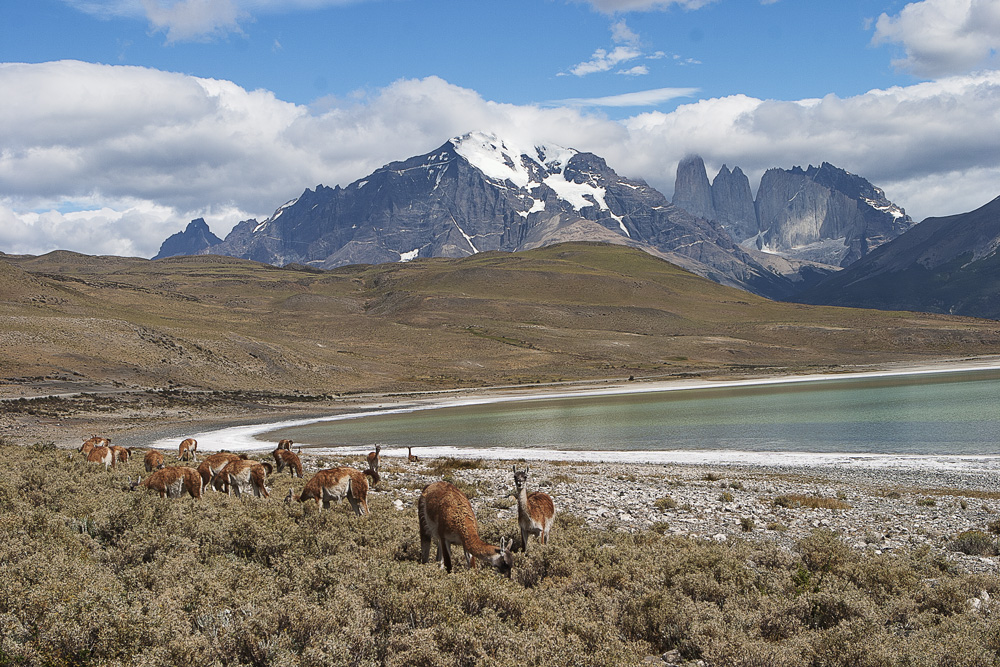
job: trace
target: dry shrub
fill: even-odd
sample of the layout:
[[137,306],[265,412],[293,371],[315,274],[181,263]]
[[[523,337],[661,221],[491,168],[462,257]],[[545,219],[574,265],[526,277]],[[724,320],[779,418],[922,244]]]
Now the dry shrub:
[[[455,571],[449,575],[433,564],[420,565],[415,511],[394,511],[390,492],[370,495],[371,516],[357,518],[345,502],[322,512],[277,500],[302,481],[272,475],[275,496],[267,500],[208,494],[202,499],[161,499],[150,493],[126,491],[129,470],[107,472],[65,452],[0,445],[0,532],[0,665],[168,665],[320,667],[324,666],[533,664],[560,667],[638,664],[645,654],[676,650],[681,658],[719,665],[994,665],[1000,644],[1000,623],[967,603],[981,591],[1000,597],[1000,580],[992,575],[962,575],[928,549],[876,556],[852,549],[830,531],[815,531],[790,552],[767,540],[704,541],[663,535],[654,530],[631,534],[591,529],[582,518],[560,512],[548,546],[532,541],[526,554],[517,553],[512,579],[485,569],[465,569],[460,549],[454,549]],[[481,535],[491,543],[517,534],[516,520],[481,517]],[[488,499],[508,493],[506,484],[483,484],[480,493]]]

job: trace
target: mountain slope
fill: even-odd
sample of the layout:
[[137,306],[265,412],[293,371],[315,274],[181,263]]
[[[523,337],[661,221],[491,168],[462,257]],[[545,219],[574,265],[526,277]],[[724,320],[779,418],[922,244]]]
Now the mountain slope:
[[959,314],[1000,319],[1000,205],[1000,196],[977,210],[963,214],[939,218],[928,218],[894,240],[883,245],[843,271],[829,278],[794,299],[804,303],[843,305],[870,308],[908,310]]
[[222,256],[173,257],[157,261],[54,253],[38,257],[4,256],[0,270],[19,285],[14,295],[0,290],[0,316],[4,318],[0,363],[5,378],[52,377],[144,387],[300,392],[314,394],[508,384],[615,377],[809,370],[832,365],[915,361],[947,355],[988,354],[1000,347],[1000,333],[995,322],[943,316],[819,307],[774,302],[711,282],[642,251],[617,245],[568,243],[518,253],[486,252],[459,259],[441,258],[338,268],[328,272],[279,267]]
[[555,146],[519,146],[489,134],[473,133],[450,140],[433,152],[387,165],[344,188],[320,186],[281,206],[265,221],[250,220],[239,223],[223,242],[199,250],[200,254],[220,254],[278,265],[296,263],[327,269],[351,264],[408,261],[418,257],[463,257],[490,250],[519,251],[565,241],[602,241],[638,247],[721,283],[773,297],[789,296],[795,289],[789,280],[772,272],[715,226],[680,209],[642,181],[622,178],[598,156]]

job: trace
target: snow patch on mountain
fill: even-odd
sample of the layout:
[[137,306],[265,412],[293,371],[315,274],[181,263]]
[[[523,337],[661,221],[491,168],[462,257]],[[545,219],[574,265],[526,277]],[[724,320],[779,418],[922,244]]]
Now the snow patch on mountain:
[[[602,210],[609,210],[604,198],[605,189],[590,183],[578,183],[567,180],[564,174],[565,167],[578,151],[551,144],[536,146],[520,145],[486,132],[473,132],[450,140],[456,152],[489,178],[502,182],[510,182],[519,188],[532,191],[544,184],[577,210],[596,205]],[[536,180],[535,174],[542,174],[541,181]],[[535,210],[539,200],[537,199],[530,212]]]

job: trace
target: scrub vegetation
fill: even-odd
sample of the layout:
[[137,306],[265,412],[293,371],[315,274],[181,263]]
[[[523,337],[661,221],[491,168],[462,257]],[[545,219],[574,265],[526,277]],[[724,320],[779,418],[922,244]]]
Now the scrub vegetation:
[[[1000,579],[994,575],[962,573],[926,548],[883,555],[849,548],[835,532],[815,529],[788,551],[770,541],[733,539],[723,542],[665,535],[655,529],[633,533],[589,528],[581,517],[560,512],[549,545],[532,544],[528,555],[517,552],[512,577],[458,566],[450,576],[433,564],[420,564],[416,513],[411,504],[398,511],[385,491],[369,494],[370,516],[357,517],[344,502],[325,511],[277,500],[302,481],[273,474],[271,499],[238,498],[207,492],[202,499],[162,499],[151,493],[128,491],[128,478],[142,468],[139,459],[114,472],[85,462],[79,454],[50,446],[20,446],[0,443],[0,655],[0,665],[311,665],[545,665],[636,665],[648,655],[668,655],[675,664],[799,666],[1000,665],[1000,614],[992,601],[1000,597]],[[516,521],[480,519],[482,537],[492,543],[517,535]],[[986,533],[957,535],[955,548],[992,550],[995,539]],[[509,488],[479,488],[485,496],[503,498]]]

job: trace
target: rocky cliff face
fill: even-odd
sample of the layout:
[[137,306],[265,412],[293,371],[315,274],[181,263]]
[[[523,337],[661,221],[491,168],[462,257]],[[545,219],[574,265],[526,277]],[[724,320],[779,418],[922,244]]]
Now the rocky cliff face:
[[584,240],[621,243],[644,249],[716,281],[777,298],[792,294],[792,282],[763,266],[719,228],[672,205],[665,197],[642,181],[621,178],[598,156],[556,146],[519,146],[487,133],[474,133],[453,139],[428,154],[389,164],[344,188],[320,186],[279,207],[266,221],[249,220],[239,223],[223,241],[198,252],[230,255],[278,265],[296,263],[327,269],[347,264],[407,261],[420,257],[460,257],[491,250],[516,251],[564,241]]
[[162,243],[158,253],[152,259],[159,259],[172,256],[201,254],[206,249],[223,241],[211,231],[203,218],[198,218],[190,222],[184,230],[171,236]]
[[748,177],[737,166],[731,171],[724,164],[713,181],[711,188],[712,199],[715,216],[714,220],[720,224],[735,240],[740,241],[757,235],[758,229],[757,217]]
[[672,203],[695,216],[709,220],[718,220],[713,202],[712,188],[707,177],[706,167],[703,160],[700,156],[694,155],[683,158],[678,164],[676,173],[674,194]]
[[764,173],[757,195],[756,206],[760,235],[757,241],[759,247],[765,250],[843,267],[852,264],[874,248],[900,235],[914,224],[904,211],[887,200],[883,192],[864,179],[824,162],[820,167],[796,168],[790,170],[772,169]]
[[900,235],[914,224],[904,211],[886,198],[883,191],[861,177],[825,163],[818,167],[767,170],[763,176],[755,199],[751,198],[748,178],[737,168],[731,171],[724,166],[709,187],[712,200],[712,207],[705,207],[703,200],[707,176],[701,158],[687,158],[678,165],[674,203],[719,225],[738,243],[789,259],[836,267],[849,265],[876,247]]

